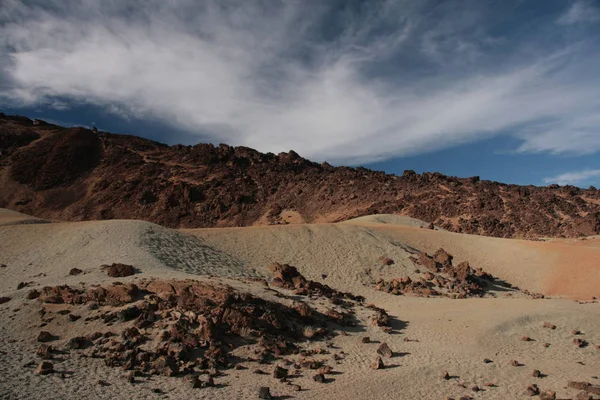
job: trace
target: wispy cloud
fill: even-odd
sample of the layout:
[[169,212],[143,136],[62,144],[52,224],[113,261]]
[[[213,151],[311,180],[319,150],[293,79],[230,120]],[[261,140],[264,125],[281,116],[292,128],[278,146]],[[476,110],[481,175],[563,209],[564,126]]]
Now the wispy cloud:
[[600,11],[589,1],[581,0],[577,0],[569,7],[567,11],[558,18],[557,23],[567,25],[581,23],[588,23],[595,22],[600,20]]
[[[0,7],[0,78],[8,87],[0,96],[12,104],[39,104],[58,98],[104,106],[108,112],[140,118],[158,118],[190,132],[212,133],[214,140],[276,152],[292,149],[318,160],[361,162],[424,152],[501,134],[512,134],[524,140],[520,152],[594,152],[600,150],[600,122],[598,118],[600,83],[594,67],[600,60],[600,51],[595,42],[580,36],[541,46],[539,34],[512,36],[513,26],[494,31],[495,11],[474,0],[463,0],[457,8],[438,1],[408,1],[330,2],[308,1],[264,2],[260,1],[64,0],[23,1],[5,0]],[[538,31],[561,35],[554,22],[541,22]]]
[[585,170],[570,172],[557,175],[558,176],[544,178],[543,181],[548,184],[555,183],[561,185],[577,185],[583,183],[597,183],[600,179],[600,169],[585,169]]

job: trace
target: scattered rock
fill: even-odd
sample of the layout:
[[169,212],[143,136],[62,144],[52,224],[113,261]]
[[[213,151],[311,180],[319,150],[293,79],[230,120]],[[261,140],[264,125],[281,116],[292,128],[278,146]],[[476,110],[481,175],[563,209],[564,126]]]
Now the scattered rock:
[[471,390],[474,392],[478,392],[482,389],[477,385],[473,385],[475,386],[472,386]]
[[582,339],[576,338],[577,339],[573,339],[573,344],[580,348],[586,347],[588,345],[587,341]]
[[273,377],[277,379],[280,379],[287,378],[288,374],[288,370],[284,368],[277,366],[276,366],[273,372]]
[[46,375],[51,373],[54,372],[53,364],[47,361],[43,361],[38,364],[38,365],[35,371],[36,374],[42,375]]
[[511,365],[516,367],[521,365],[518,361],[514,360],[512,360],[508,363]]
[[521,341],[533,341],[533,339],[527,336],[522,336],[521,339]]
[[489,363],[493,363],[494,362],[490,359],[486,358],[483,360],[484,363],[489,364]]
[[81,269],[75,268],[73,268],[69,271],[69,275],[78,275],[82,273],[83,271]]
[[27,293],[26,298],[30,300],[38,298],[40,296],[40,292],[34,288]]
[[293,391],[301,391],[301,386],[296,384],[291,386]]
[[362,343],[370,343],[370,338],[368,337],[364,337],[361,339]]
[[383,357],[390,358],[393,356],[393,352],[392,351],[386,343],[384,342],[378,347],[377,352],[377,353]]
[[260,387],[258,393],[258,398],[261,399],[268,400],[272,400],[273,398],[271,395],[269,387]]
[[539,395],[540,400],[556,400],[556,392],[549,390],[545,390],[547,391],[540,392]]
[[550,347],[551,344],[549,343],[544,343],[543,345],[545,348]]
[[533,370],[532,375],[533,377],[540,378],[542,375],[540,371],[536,369],[537,370]]
[[78,349],[82,349],[86,347],[90,344],[86,337],[78,336],[79,337],[74,337],[69,340],[66,345],[67,348],[75,350]]
[[580,335],[581,333],[581,331],[577,330],[573,330],[572,329],[571,334],[576,335]]
[[575,400],[593,400],[593,395],[590,394],[584,391],[577,393]]
[[317,372],[324,375],[331,374],[332,370],[331,366],[325,365],[317,370]]
[[394,260],[390,258],[382,256],[383,257],[379,257],[379,260],[382,264],[387,266],[392,265],[394,264]]
[[2,296],[4,297],[0,297],[0,304],[3,304],[11,300],[11,298],[10,297]]
[[539,387],[535,384],[530,384],[526,389],[523,394],[525,395],[532,396],[538,395],[540,392]]
[[385,368],[385,366],[381,357],[379,356],[378,355],[372,364],[371,363],[371,368],[376,370]]
[[37,355],[43,359],[52,359],[52,350],[53,350],[51,345],[43,344],[37,349],[36,354]]
[[325,376],[322,374],[317,374],[313,376],[313,380],[319,383],[325,383]]
[[442,379],[447,380],[451,379],[450,378],[450,376],[448,372],[447,371],[443,371],[442,375]]
[[543,325],[544,328],[552,329],[552,330],[556,329],[556,325],[552,324],[548,322],[544,322]]
[[66,317],[70,320],[68,321],[74,322],[80,319],[81,317],[77,315],[73,314],[68,314],[68,317]]
[[38,335],[37,340],[38,342],[42,342],[43,343],[51,341],[55,339],[55,338],[50,332],[46,331],[41,331]]
[[118,263],[114,263],[111,265],[104,265],[100,267],[106,272],[108,276],[113,277],[125,277],[130,276],[135,274],[136,272],[135,268],[131,265],[124,264]]

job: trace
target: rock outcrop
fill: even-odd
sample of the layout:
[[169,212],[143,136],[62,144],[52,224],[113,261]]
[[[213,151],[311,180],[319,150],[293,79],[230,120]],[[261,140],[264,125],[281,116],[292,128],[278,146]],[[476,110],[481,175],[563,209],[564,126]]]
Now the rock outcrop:
[[311,162],[294,153],[264,154],[249,148],[207,144],[169,146],[139,137],[98,132],[81,128],[64,128],[50,124],[35,124],[29,118],[0,115],[0,178],[4,184],[0,196],[0,206],[43,218],[76,221],[94,219],[142,219],[170,227],[188,228],[201,227],[247,226],[257,223],[286,224],[283,211],[293,209],[303,221],[333,222],[375,213],[394,213],[414,217],[451,231],[502,237],[546,237],[591,235],[600,233],[600,191],[592,188],[586,190],[571,186],[552,185],[547,187],[509,185],[477,179],[449,177],[438,173],[417,173],[408,170],[400,176],[359,168],[339,167]]

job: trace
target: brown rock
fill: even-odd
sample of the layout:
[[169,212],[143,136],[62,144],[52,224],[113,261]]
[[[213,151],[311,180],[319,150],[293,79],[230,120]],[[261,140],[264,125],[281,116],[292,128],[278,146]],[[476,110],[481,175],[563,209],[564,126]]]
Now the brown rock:
[[539,397],[542,400],[555,400],[556,398],[556,392],[549,390],[545,390],[547,391],[540,392]]
[[442,379],[447,380],[451,379],[450,378],[450,376],[448,372],[447,371],[443,371],[442,375]]
[[287,378],[288,374],[288,370],[284,368],[277,366],[276,366],[273,372],[273,377],[277,379]]
[[590,394],[584,391],[580,392],[576,395],[576,400],[593,400],[593,395]]
[[523,394],[525,395],[532,396],[538,395],[540,392],[539,387],[535,384],[530,384],[526,389]]
[[569,381],[567,385],[569,388],[573,388],[579,390],[587,390],[591,385],[591,383],[582,381]]
[[553,330],[557,328],[556,327],[555,325],[548,322],[544,322],[543,325],[544,328],[553,329]]
[[532,376],[538,378],[540,378],[542,374],[541,373],[539,370],[535,370],[532,372]]
[[371,368],[376,370],[385,368],[385,366],[381,357],[379,356],[378,355],[372,364],[371,363]]
[[588,343],[585,340],[577,338],[575,339],[573,339],[573,344],[580,348],[586,347]]
[[82,273],[83,271],[81,269],[75,268],[73,268],[69,271],[69,275],[78,275]]
[[544,345],[543,345],[545,348],[550,347],[550,343],[544,343]]
[[581,331],[577,330],[573,330],[572,329],[571,334],[576,335],[580,335],[581,333]]
[[313,376],[313,380],[319,383],[325,383],[325,376],[322,374],[317,374]]
[[30,300],[38,298],[40,296],[40,292],[35,289],[32,289],[27,293],[26,298]]
[[521,365],[518,361],[514,360],[512,360],[508,363],[511,365],[516,367]]
[[47,361],[43,361],[38,364],[38,365],[35,371],[36,374],[43,375],[49,374],[53,372],[54,372],[53,364]]
[[296,384],[294,385],[292,385],[292,390],[295,391],[301,391],[301,386]]
[[377,353],[383,357],[390,358],[393,356],[393,352],[392,351],[386,343],[384,342],[378,347],[377,352]]
[[394,264],[394,260],[390,258],[382,256],[383,257],[379,257],[379,260],[382,264],[387,266],[392,265]]
[[104,265],[100,267],[106,272],[108,276],[113,277],[125,277],[130,276],[135,274],[136,272],[135,268],[131,265],[124,264],[118,263],[114,263],[111,265]]
[[260,387],[258,393],[258,398],[261,399],[268,400],[272,400],[273,398],[271,395],[269,387]]
[[40,342],[44,343],[55,339],[55,338],[50,332],[46,331],[42,331],[38,334],[37,341]]
[[10,297],[2,296],[4,297],[0,297],[0,304],[3,304],[11,300],[11,298]]
[[362,343],[370,343],[370,337],[366,336],[368,337],[364,337],[361,339]]
[[522,336],[521,339],[521,341],[533,341],[533,339],[527,336]]
[[324,374],[322,375],[331,374],[332,370],[331,366],[325,365],[317,370],[317,373]]
[[52,359],[52,350],[53,350],[51,345],[43,344],[42,343],[36,352],[37,355],[43,359]]

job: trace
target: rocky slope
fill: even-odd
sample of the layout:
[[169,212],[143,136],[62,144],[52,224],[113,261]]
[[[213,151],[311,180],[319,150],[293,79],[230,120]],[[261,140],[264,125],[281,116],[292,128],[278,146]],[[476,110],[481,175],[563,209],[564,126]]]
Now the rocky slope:
[[26,118],[0,115],[0,206],[41,217],[68,220],[130,218],[147,220],[171,227],[210,227],[295,222],[334,222],[369,214],[394,213],[418,218],[452,231],[502,237],[579,236],[600,233],[600,192],[594,188],[585,190],[570,186],[541,187],[509,185],[472,178],[449,177],[438,173],[417,174],[410,170],[398,176],[361,168],[338,167],[311,162],[294,153],[264,154],[249,148],[224,145],[169,146],[138,137],[91,131],[83,128],[65,128]]

